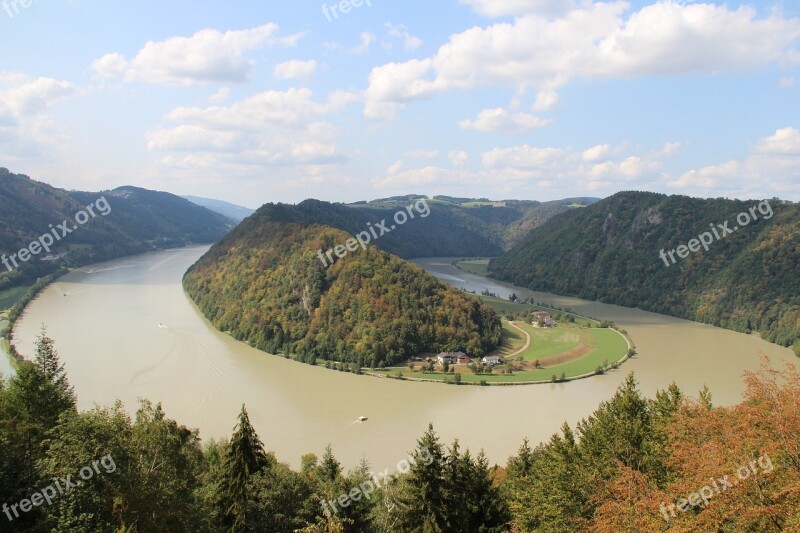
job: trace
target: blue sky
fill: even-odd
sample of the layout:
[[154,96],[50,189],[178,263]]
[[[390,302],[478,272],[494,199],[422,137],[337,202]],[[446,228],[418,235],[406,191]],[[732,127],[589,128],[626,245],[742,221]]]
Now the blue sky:
[[130,184],[177,193],[213,197],[252,207],[271,201],[297,202],[310,197],[333,201],[352,201],[408,193],[547,200],[572,196],[603,196],[630,189],[707,197],[800,199],[800,6],[795,2],[593,2],[589,0],[442,0],[433,2],[369,0],[343,14],[337,3],[306,0],[279,2],[142,1],[110,5],[93,0],[8,0],[0,6],[0,165],[67,189],[100,190]]

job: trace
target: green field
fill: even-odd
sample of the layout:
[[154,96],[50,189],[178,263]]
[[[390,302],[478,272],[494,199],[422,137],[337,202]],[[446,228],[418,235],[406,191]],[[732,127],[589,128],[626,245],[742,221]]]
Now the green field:
[[460,204],[462,207],[469,208],[480,207],[485,206],[500,207],[504,207],[506,206],[505,202],[499,201],[492,202],[492,201],[487,202],[477,201],[472,202],[467,202]]
[[26,285],[0,291],[0,311],[11,308],[26,292],[30,286]]
[[[553,367],[520,371],[510,375],[502,373],[502,366],[492,374],[473,374],[467,367],[457,367],[456,371],[460,373],[463,383],[478,383],[483,380],[490,384],[527,382],[532,381],[550,382],[553,375],[560,377],[563,372],[567,379],[591,373],[604,364],[610,365],[621,360],[627,353],[628,343],[621,334],[611,328],[585,328],[571,327],[542,329],[522,326],[527,331],[541,334],[532,339],[531,346],[521,354],[526,361],[539,359],[542,364],[547,367],[547,358],[555,356],[572,349],[582,343],[592,347],[590,352],[576,359]],[[452,374],[437,373],[424,374],[420,371],[421,363],[416,363],[416,371],[412,372],[407,366],[376,370],[377,374],[395,377],[399,371],[406,378],[414,378],[438,381],[443,381],[446,377],[451,380]],[[565,340],[564,336],[575,336],[573,340]],[[514,342],[519,343],[519,339],[514,337]]]
[[466,272],[482,276],[488,276],[488,267],[489,259],[479,259],[477,260],[466,260],[457,262],[457,267],[462,270]]

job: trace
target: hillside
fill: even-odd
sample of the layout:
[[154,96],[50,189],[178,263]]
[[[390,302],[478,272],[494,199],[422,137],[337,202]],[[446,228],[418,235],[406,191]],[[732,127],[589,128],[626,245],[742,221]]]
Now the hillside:
[[707,200],[650,193],[622,192],[591,206],[559,215],[533,231],[512,251],[490,263],[490,273],[495,278],[533,289],[623,305],[690,319],[744,332],[758,332],[766,339],[785,346],[797,345],[800,335],[800,207],[775,200],[763,205],[764,215],[756,209],[759,219],[696,252],[667,266],[659,255],[662,249],[670,251],[727,220],[732,231],[737,215],[759,205],[758,201]]
[[[501,339],[501,322],[493,310],[467,295],[448,287],[424,271],[372,246],[351,253],[325,269],[316,252],[347,241],[351,236],[340,230],[305,221],[311,207],[318,206],[330,215],[330,204],[310,202],[304,211],[281,205],[265,205],[213,247],[187,273],[183,281],[186,291],[215,326],[260,349],[273,353],[283,352],[310,363],[317,358],[351,362],[368,367],[380,367],[398,362],[425,351],[463,350],[475,355],[482,355],[494,348]],[[345,215],[353,211],[348,208],[334,206],[333,212]]]
[[[132,187],[121,187],[111,191],[99,192],[64,191],[22,175],[11,174],[7,169],[0,169],[0,253],[10,256],[48,232],[57,231],[49,253],[55,260],[42,261],[48,252],[40,252],[26,261],[18,261],[18,268],[0,267],[0,289],[31,281],[56,271],[61,266],[75,266],[158,249],[181,246],[191,243],[208,243],[219,239],[234,225],[233,221],[171,194]],[[74,218],[90,204],[94,207],[95,214],[79,225]],[[66,227],[70,232],[62,238],[63,230],[57,228],[64,220],[69,222]],[[99,201],[102,209],[93,206]]]
[[[557,214],[574,209],[574,205],[587,205],[595,200],[587,198],[562,200],[544,203],[529,201],[508,200],[499,202],[442,197],[425,200],[430,212],[427,217],[419,217],[403,225],[401,230],[387,233],[373,243],[382,249],[405,259],[434,256],[497,256],[508,250],[531,230]],[[354,235],[383,220],[390,221],[397,212],[426,197],[414,194],[348,204],[338,204],[310,199],[296,205],[280,204],[268,204],[259,211],[267,210],[272,220],[304,224],[319,224],[332,227]]]

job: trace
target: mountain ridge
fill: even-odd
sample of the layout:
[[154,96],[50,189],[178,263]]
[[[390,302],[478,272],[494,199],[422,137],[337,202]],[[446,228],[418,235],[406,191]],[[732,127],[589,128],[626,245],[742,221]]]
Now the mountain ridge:
[[745,332],[757,332],[769,340],[785,346],[798,346],[800,337],[800,206],[774,199],[770,205],[774,213],[710,244],[708,251],[701,249],[667,266],[660,257],[660,250],[675,250],[701,234],[747,211],[759,202],[718,199],[702,199],[625,190],[584,209],[560,214],[533,231],[516,247],[505,255],[490,262],[490,274],[497,279],[532,289],[639,308]]

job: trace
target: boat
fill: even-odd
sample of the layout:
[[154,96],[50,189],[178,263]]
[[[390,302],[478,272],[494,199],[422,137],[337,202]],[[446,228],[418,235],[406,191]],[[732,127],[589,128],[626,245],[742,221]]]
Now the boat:
[[365,416],[361,416],[357,419],[361,422],[367,421],[368,419],[369,418]]

